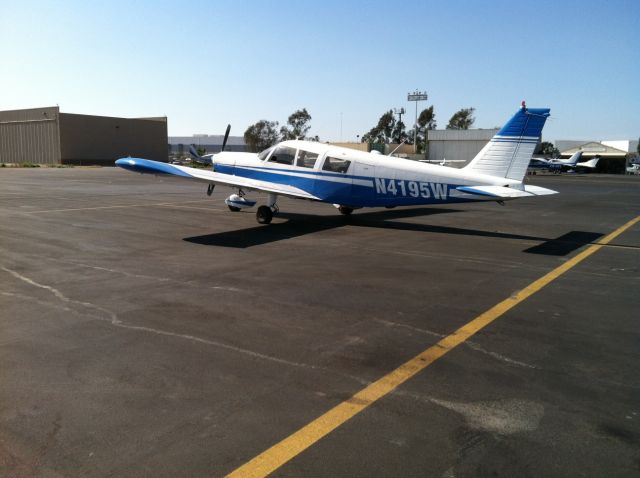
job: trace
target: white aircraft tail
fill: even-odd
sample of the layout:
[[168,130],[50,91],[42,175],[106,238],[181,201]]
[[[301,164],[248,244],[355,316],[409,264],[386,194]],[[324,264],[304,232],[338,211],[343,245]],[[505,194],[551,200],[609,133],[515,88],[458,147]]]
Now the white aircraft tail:
[[524,105],[500,130],[464,169],[483,174],[522,181],[536,146],[540,138],[542,130],[546,120],[550,113],[550,108],[528,108]]
[[577,166],[589,168],[593,169],[596,168],[598,163],[600,159],[601,158],[597,157],[590,160],[584,162],[578,163],[577,162]]

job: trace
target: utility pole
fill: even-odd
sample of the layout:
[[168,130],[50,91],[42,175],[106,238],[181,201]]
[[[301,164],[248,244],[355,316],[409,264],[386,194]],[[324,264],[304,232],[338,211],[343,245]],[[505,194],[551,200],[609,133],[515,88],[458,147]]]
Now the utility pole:
[[417,122],[418,116],[418,101],[427,101],[428,97],[427,93],[416,90],[412,93],[408,93],[407,101],[414,101],[416,105],[415,107],[415,111],[414,134],[414,153],[417,153],[417,132],[418,126]]

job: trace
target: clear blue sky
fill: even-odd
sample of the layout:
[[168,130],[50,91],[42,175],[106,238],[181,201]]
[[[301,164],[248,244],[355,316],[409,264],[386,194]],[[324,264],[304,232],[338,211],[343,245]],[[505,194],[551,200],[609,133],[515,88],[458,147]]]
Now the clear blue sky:
[[637,139],[640,134],[640,0],[560,1],[359,1],[156,1],[0,1],[0,110],[59,105],[64,112],[131,117],[168,115],[169,135],[221,134],[230,122],[233,135],[242,135],[247,126],[263,118],[284,123],[291,112],[305,106],[312,115],[312,132],[325,140],[340,140],[342,116],[342,140],[354,140],[373,126],[386,109],[405,106],[409,112],[406,124],[413,123],[414,105],[406,102],[406,93],[417,88],[429,92],[429,101],[419,106],[434,105],[439,128],[445,126],[450,116],[461,107],[476,107],[476,127],[499,127],[516,109],[523,98],[531,106],[552,108],[552,119],[543,130],[544,139]]

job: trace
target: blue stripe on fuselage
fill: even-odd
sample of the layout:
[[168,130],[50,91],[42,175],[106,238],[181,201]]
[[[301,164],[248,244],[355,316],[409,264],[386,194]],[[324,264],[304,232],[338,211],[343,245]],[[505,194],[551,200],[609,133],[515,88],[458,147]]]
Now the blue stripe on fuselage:
[[[221,173],[230,174],[252,179],[279,184],[291,185],[314,195],[324,202],[360,207],[405,206],[427,204],[439,204],[453,202],[466,202],[474,199],[464,199],[450,196],[450,192],[460,185],[424,181],[383,178],[376,178],[369,176],[353,176],[341,173],[319,172],[308,170],[244,166],[216,165],[216,171]],[[334,181],[338,178],[348,180],[343,182]],[[369,185],[357,184],[364,181],[369,182]]]

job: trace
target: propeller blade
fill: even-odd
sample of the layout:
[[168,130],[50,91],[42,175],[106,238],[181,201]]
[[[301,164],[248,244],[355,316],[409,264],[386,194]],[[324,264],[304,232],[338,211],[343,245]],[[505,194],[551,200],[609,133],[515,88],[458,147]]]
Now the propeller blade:
[[228,124],[224,137],[222,146],[221,151],[224,151],[226,146],[230,131],[232,125]]

